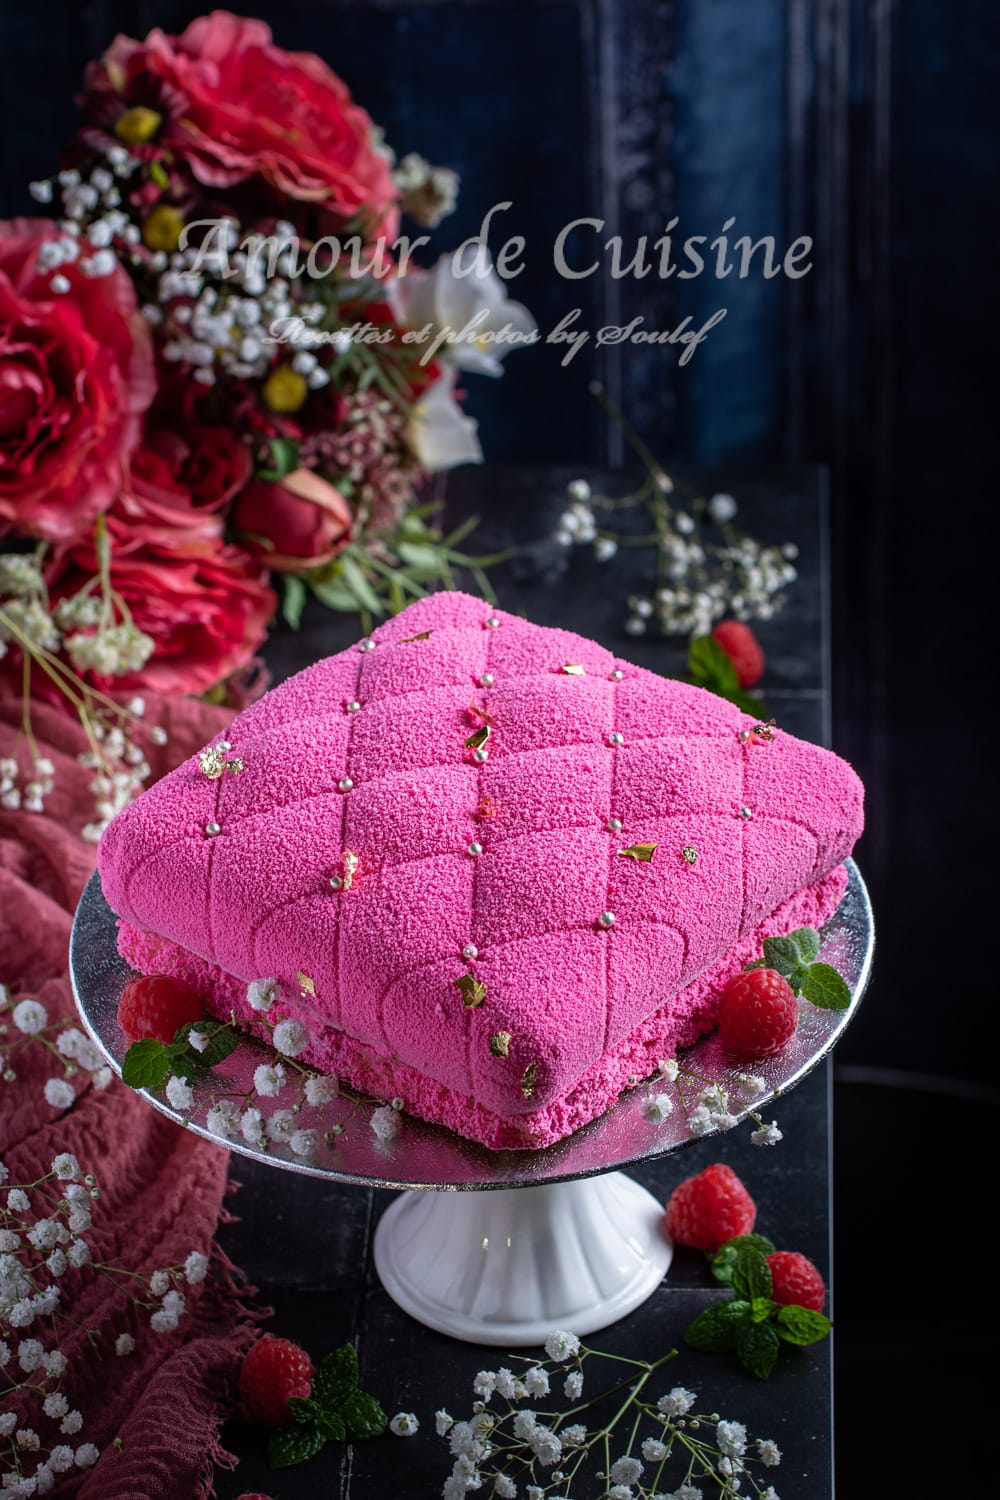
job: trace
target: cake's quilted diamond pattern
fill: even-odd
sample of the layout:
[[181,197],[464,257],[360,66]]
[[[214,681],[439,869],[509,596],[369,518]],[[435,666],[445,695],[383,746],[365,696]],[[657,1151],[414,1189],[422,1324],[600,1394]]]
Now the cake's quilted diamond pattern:
[[[271,973],[294,995],[297,970],[311,975],[318,995],[301,1003],[369,1047],[505,1118],[530,1113],[561,1097],[592,1064],[795,892],[820,878],[848,853],[860,829],[861,784],[837,757],[780,733],[771,746],[740,745],[738,731],[748,720],[724,700],[623,663],[593,642],[499,614],[500,628],[486,629],[487,605],[449,593],[419,603],[375,632],[375,650],[345,652],[299,674],[240,715],[227,734],[245,772],[209,783],[192,758],[120,815],[105,835],[99,862],[109,902],[129,922],[162,935],[243,980]],[[471,968],[488,985],[485,1005],[467,1010],[454,983],[469,967],[460,952],[471,941],[479,950]],[[462,742],[480,722],[467,711],[474,701],[496,721],[484,763],[476,764]],[[353,890],[335,894],[327,882],[347,848],[360,856]],[[635,863],[617,851],[640,841],[659,844],[651,864]],[[509,1058],[491,1056],[488,1037],[501,1028],[512,1035]],[[534,1094],[527,1100],[520,1083],[529,1063],[538,1065]],[[681,853],[691,844],[699,851],[693,865]]]

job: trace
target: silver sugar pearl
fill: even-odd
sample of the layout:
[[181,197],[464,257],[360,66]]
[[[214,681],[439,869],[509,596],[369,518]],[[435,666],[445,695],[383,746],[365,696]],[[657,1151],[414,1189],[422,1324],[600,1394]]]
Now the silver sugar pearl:
[[470,856],[475,857],[479,856],[483,852],[482,845],[477,841],[472,841],[467,847],[467,852]]
[[343,889],[344,881],[341,876],[332,876],[329,881],[330,888],[335,891],[339,891]]
[[358,650],[362,652],[368,652],[374,650],[377,644],[370,638],[365,638],[358,644]]
[[495,681],[494,674],[485,671],[478,679],[479,685],[486,688],[493,686]]
[[622,820],[616,817],[611,817],[607,819],[606,828],[608,832],[619,833],[622,829],[623,825]]
[[212,821],[205,825],[204,831],[207,836],[212,837],[219,835],[221,832],[221,826],[218,822]]
[[483,763],[487,761],[489,754],[488,750],[484,745],[474,752],[474,760],[478,763]]
[[603,912],[599,915],[598,922],[601,927],[605,929],[611,928],[614,924],[616,919],[614,913],[608,910]]
[[476,945],[472,943],[468,943],[462,947],[462,957],[468,961],[475,960],[478,956],[478,949]]
[[746,743],[750,737],[750,730],[743,729],[738,733],[738,738],[741,743]]
[[485,620],[485,628],[490,629],[495,629],[499,627],[500,623],[498,617],[492,615]]
[[349,792],[355,786],[353,781],[349,776],[345,776],[338,781],[338,790],[343,793]]
[[360,711],[362,705],[356,700],[349,700],[345,706],[345,711],[350,714],[354,714]]
[[219,751],[225,752],[231,750],[232,746],[230,741],[222,740],[217,743],[215,748]]
[[609,745],[616,747],[624,745],[624,735],[617,731],[609,734],[608,739]]
[[613,669],[609,675],[609,680],[617,682],[623,680],[624,674],[620,669]]
[[739,816],[744,819],[747,820],[751,819],[753,815],[751,808],[747,806],[741,806],[739,810]]

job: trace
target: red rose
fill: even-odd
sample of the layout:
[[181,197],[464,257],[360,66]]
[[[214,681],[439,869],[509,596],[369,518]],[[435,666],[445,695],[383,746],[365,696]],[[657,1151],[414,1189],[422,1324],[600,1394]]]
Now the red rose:
[[226,427],[185,425],[183,433],[164,427],[148,428],[132,459],[128,479],[107,516],[114,550],[120,554],[148,547],[189,550],[215,546],[222,536],[223,522],[218,512],[227,505],[249,479],[253,465],[247,446]]
[[[154,394],[154,370],[148,329],[137,309],[132,283],[119,265],[104,276],[88,276],[72,261],[40,272],[37,260],[44,244],[60,239],[59,229],[50,222],[18,220],[0,224],[0,537],[10,530],[64,543],[82,534],[112,501],[120,484],[123,467],[138,437],[139,420]],[[53,290],[55,276],[62,276],[69,290]]]
[[[156,648],[140,671],[98,680],[98,685],[119,695],[145,691],[174,695],[202,693],[247,665],[264,638],[278,602],[259,563],[241,548],[228,544],[185,553],[150,550],[112,553],[111,585],[130,610],[135,626],[153,639]],[[74,593],[97,571],[93,549],[80,547],[64,563],[52,588],[56,597]]]
[[397,196],[387,159],[374,148],[372,119],[353,100],[345,84],[314,54],[288,52],[274,45],[267,24],[216,11],[193,22],[179,38],[154,29],[143,43],[119,34],[101,60],[88,66],[83,107],[94,121],[133,145],[154,139],[186,163],[197,181],[210,188],[229,188],[257,174],[283,195],[314,203],[343,220],[361,211],[375,233],[383,226],[390,237],[395,233]]
[[304,574],[331,561],[349,543],[353,518],[350,507],[341,492],[310,470],[299,469],[277,481],[260,480],[248,486],[238,498],[231,512],[231,520],[245,546],[275,571]]

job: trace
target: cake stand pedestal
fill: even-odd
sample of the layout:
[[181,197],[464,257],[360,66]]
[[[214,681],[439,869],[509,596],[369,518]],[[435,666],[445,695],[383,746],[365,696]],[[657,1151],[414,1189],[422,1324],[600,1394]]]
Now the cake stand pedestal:
[[[434,1125],[402,1114],[397,1135],[381,1141],[369,1127],[374,1104],[346,1094],[321,1107],[301,1106],[296,1126],[317,1131],[315,1157],[303,1159],[281,1144],[255,1145],[210,1131],[205,1115],[217,1096],[247,1094],[256,1067],[274,1054],[247,1036],[224,1063],[197,1081],[192,1109],[182,1116],[158,1093],[143,1092],[151,1106],[226,1148],[282,1169],[338,1181],[405,1190],[381,1218],[375,1237],[375,1265],[388,1294],[417,1320],[448,1335],[489,1346],[537,1345],[554,1327],[585,1335],[614,1322],[641,1304],[663,1279],[672,1255],[660,1203],[619,1169],[679,1150],[693,1139],[677,1090],[659,1078],[628,1091],[596,1121],[544,1150],[494,1152]],[[871,968],[875,936],[868,894],[854,862],[848,860],[849,882],[844,898],[822,932],[821,957],[841,970],[851,990],[851,1005],[842,1012],[821,1011],[803,1002],[798,1033],[778,1056],[753,1065],[765,1085],[753,1102],[758,1111],[794,1086],[828,1053],[858,1008]],[[71,936],[70,970],[77,1004],[86,1029],[119,1074],[128,1044],[117,1023],[118,999],[131,971],[116,951],[117,918],[105,902],[96,874],[81,896]],[[681,1064],[701,1078],[738,1091],[733,1065],[714,1035],[684,1052]],[[649,1092],[671,1092],[676,1108],[660,1125],[646,1119],[640,1106]],[[290,1084],[274,1106],[295,1104]]]

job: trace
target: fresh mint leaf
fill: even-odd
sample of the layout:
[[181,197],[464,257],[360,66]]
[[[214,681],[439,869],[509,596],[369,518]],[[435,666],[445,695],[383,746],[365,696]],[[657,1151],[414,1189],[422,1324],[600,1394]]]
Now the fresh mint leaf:
[[744,1300],[726,1300],[712,1305],[699,1314],[686,1330],[685,1341],[693,1348],[708,1352],[726,1352],[735,1349],[741,1329],[750,1323],[751,1307],[749,1302]]
[[745,1369],[761,1379],[767,1379],[772,1371],[779,1349],[779,1339],[772,1325],[766,1322],[757,1322],[744,1327],[739,1333],[736,1349],[739,1358]]
[[318,1420],[321,1413],[321,1408],[318,1403],[310,1398],[289,1397],[287,1403],[294,1422],[301,1424]]
[[717,1279],[728,1284],[732,1283],[734,1269],[740,1250],[745,1246],[754,1247],[764,1256],[774,1252],[775,1246],[770,1240],[760,1234],[749,1234],[735,1237],[724,1244],[711,1260],[711,1269]]
[[311,1390],[312,1397],[326,1412],[340,1409],[347,1398],[358,1390],[358,1365],[356,1353],[352,1345],[345,1344],[324,1357],[315,1369]]
[[788,934],[788,940],[797,943],[801,962],[807,965],[811,964],[818,956],[820,948],[820,937],[818,931],[811,927],[802,927]]
[[850,1005],[851,995],[849,987],[839,972],[830,965],[822,962],[810,964],[803,972],[801,981],[800,992],[807,1001],[820,1008],[838,1011],[846,1009]]
[[196,1072],[193,1060],[190,1055],[182,1054],[171,1060],[169,1069],[171,1073],[190,1085],[194,1084],[196,1077]]
[[294,630],[298,630],[307,597],[306,586],[302,578],[293,574],[286,574],[283,579],[282,616],[286,623]]
[[170,1064],[164,1044],[154,1038],[146,1038],[132,1044],[125,1055],[122,1068],[122,1080],[133,1089],[156,1089],[164,1083],[170,1070]]
[[274,1429],[270,1435],[268,1443],[269,1464],[272,1471],[306,1462],[323,1448],[327,1438],[317,1423],[299,1425],[293,1422]]
[[791,937],[767,937],[762,945],[766,965],[788,979],[801,967],[801,958],[797,942]]
[[328,1440],[345,1442],[349,1435],[348,1427],[344,1416],[340,1412],[320,1409],[317,1421],[321,1431]]
[[767,710],[764,702],[740,689],[724,695],[745,713],[751,716],[759,722],[767,719]]
[[368,1394],[356,1389],[340,1406],[338,1415],[342,1417],[346,1428],[347,1440],[352,1441],[364,1440],[380,1436],[386,1429],[389,1422],[386,1414],[377,1400]]
[[[182,1024],[175,1034],[175,1043],[184,1045],[183,1056],[197,1067],[214,1067],[226,1059],[235,1049],[238,1044],[238,1038],[234,1028],[227,1023],[215,1021],[196,1021]],[[194,1028],[209,1038],[207,1047],[200,1053],[189,1045],[189,1034]]]
[[761,1298],[769,1298],[772,1290],[772,1280],[770,1270],[760,1249],[752,1245],[743,1245],[737,1251],[735,1263],[733,1268],[732,1285],[737,1298],[751,1301]]
[[776,1310],[777,1304],[768,1297],[757,1297],[752,1300],[752,1320],[756,1323],[770,1319]]
[[710,635],[693,638],[689,647],[688,666],[691,676],[695,683],[728,698],[734,693],[740,693],[739,678],[732,660],[717,642]]
[[832,1326],[831,1321],[822,1313],[793,1304],[780,1307],[775,1324],[777,1335],[789,1343],[800,1346],[807,1346],[826,1337]]
[[767,963],[765,959],[761,958],[750,963],[744,966],[744,972],[756,969],[767,967]]

